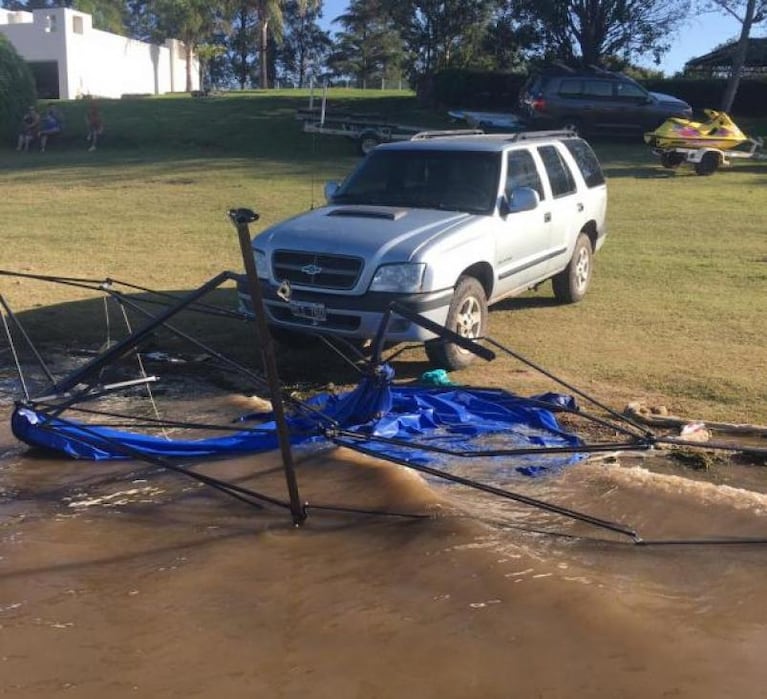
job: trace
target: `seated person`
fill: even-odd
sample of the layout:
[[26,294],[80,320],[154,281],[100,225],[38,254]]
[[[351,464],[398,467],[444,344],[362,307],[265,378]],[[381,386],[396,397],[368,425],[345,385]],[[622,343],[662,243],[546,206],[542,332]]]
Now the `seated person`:
[[46,148],[48,137],[60,133],[62,129],[62,121],[53,106],[49,106],[45,114],[42,119],[39,132],[40,136],[40,149],[43,153]]
[[35,106],[30,106],[28,110],[23,117],[17,145],[17,151],[28,151],[30,143],[37,138],[40,124],[40,118]]

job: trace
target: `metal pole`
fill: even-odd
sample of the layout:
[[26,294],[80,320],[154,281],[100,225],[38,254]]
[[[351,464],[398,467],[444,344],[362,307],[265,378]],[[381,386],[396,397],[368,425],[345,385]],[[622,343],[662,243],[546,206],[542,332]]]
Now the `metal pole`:
[[306,518],[306,513],[301,503],[296,479],[288,427],[285,415],[273,343],[266,322],[264,305],[251,244],[249,223],[258,219],[258,215],[252,210],[241,208],[228,211],[230,218],[236,227],[248,285],[248,290],[252,301],[257,333],[259,338],[267,381],[274,415],[290,501],[290,507],[294,524],[298,527]]

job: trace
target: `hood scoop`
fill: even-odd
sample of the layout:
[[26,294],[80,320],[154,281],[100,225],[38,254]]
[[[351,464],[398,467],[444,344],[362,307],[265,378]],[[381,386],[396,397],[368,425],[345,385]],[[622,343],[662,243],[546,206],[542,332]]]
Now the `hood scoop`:
[[330,217],[343,217],[360,218],[379,219],[396,221],[405,216],[407,212],[404,209],[394,210],[384,208],[366,207],[346,207],[334,209],[326,215]]

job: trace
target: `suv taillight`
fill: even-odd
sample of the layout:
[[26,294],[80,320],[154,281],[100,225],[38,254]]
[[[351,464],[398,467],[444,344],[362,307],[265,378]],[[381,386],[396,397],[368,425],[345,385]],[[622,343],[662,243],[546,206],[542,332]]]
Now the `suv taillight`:
[[540,97],[538,97],[531,100],[530,105],[534,111],[541,112],[545,111],[546,103],[544,99]]

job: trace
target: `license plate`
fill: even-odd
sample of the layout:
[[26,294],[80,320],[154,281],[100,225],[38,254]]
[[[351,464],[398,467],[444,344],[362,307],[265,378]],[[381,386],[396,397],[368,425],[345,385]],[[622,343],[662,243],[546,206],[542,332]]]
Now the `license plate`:
[[310,320],[316,322],[326,322],[326,309],[324,305],[325,304],[304,302],[291,302],[289,305],[291,312],[294,316]]

